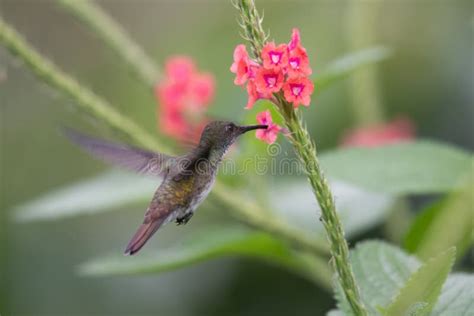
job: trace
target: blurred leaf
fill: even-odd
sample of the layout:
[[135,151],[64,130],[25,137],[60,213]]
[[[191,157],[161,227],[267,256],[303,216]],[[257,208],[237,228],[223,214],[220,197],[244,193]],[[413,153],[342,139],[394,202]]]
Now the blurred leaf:
[[428,306],[428,303],[424,302],[418,302],[413,304],[409,307],[409,308],[404,314],[404,315],[409,316],[419,316],[426,315],[426,313],[425,313]]
[[348,54],[328,64],[324,70],[320,73],[319,73],[314,81],[315,89],[315,93],[317,94],[321,91],[337,81],[345,78],[358,69],[368,65],[376,63],[387,59],[393,55],[391,49],[381,46],[376,46]]
[[443,287],[437,303],[432,311],[431,316],[441,316],[464,315],[469,315],[474,309],[474,275],[465,273],[454,273],[449,276]]
[[472,195],[474,187],[473,181],[469,181],[465,187],[453,193],[448,197],[430,206],[417,217],[407,234],[405,240],[405,247],[409,252],[416,253],[419,258],[426,259],[432,257],[444,249],[455,246],[460,259],[472,241],[472,233],[474,225],[474,211],[472,203]]
[[198,233],[191,233],[187,240],[171,248],[158,250],[153,254],[142,253],[133,257],[113,256],[96,259],[81,265],[79,269],[81,274],[90,275],[122,275],[163,272],[187,266],[208,260],[225,256],[243,256],[256,258],[285,267],[313,281],[330,284],[330,275],[327,264],[327,260],[323,260],[301,253],[296,253],[291,250],[282,242],[266,234],[235,226],[225,227],[200,229]]
[[[373,193],[339,181],[332,181],[331,184],[336,203],[336,207],[339,213],[344,226],[346,235],[350,237],[364,232],[382,222],[389,214],[396,200],[387,194]],[[280,181],[276,183],[270,192],[268,199],[271,203],[271,208],[288,223],[307,232],[310,237],[319,234],[321,239],[325,238],[325,231],[318,217],[321,212],[319,206],[315,200],[314,195],[307,181],[294,181]]]
[[404,247],[407,251],[411,253],[415,253],[418,248],[422,243],[427,231],[432,223],[439,214],[445,207],[447,203],[447,198],[442,199],[438,200],[431,204],[423,210],[417,215],[405,237],[404,243]]
[[146,201],[150,199],[154,191],[159,185],[161,180],[157,178],[153,179],[126,173],[116,171],[112,171],[59,189],[46,194],[25,204],[16,207],[15,216],[19,221],[49,220],[86,214],[92,214],[109,210],[138,201]]
[[[389,244],[378,241],[366,241],[357,244],[354,250],[351,251],[351,260],[355,277],[358,285],[361,291],[362,299],[366,306],[370,315],[379,315],[378,307],[387,306],[400,289],[420,265],[419,261],[414,257],[410,256],[398,248]],[[346,300],[341,288],[339,285],[336,289],[336,297],[338,301],[338,308],[347,315],[352,315],[350,306]]]
[[[416,142],[373,148],[339,149],[322,155],[323,170],[331,177],[358,186],[364,187],[370,191],[398,194],[419,193],[435,193],[453,190],[459,186],[459,178],[471,170],[471,157],[465,152],[446,145],[429,142]],[[150,179],[135,175],[116,172],[111,172],[50,192],[39,198],[17,207],[17,219],[22,220],[50,220],[77,215],[97,213],[112,210],[116,207],[139,201],[148,202],[159,183],[160,179]],[[352,217],[348,222],[348,233],[356,233],[374,225],[386,216],[384,205],[391,204],[387,195],[374,195],[363,197],[366,191],[360,189],[360,197],[365,204],[353,203],[351,199],[346,199],[346,195],[355,194],[356,189],[350,189],[346,184],[335,196],[340,209],[343,217]],[[301,207],[309,215],[314,217],[316,213],[309,214],[308,209],[315,210],[318,205],[314,199],[309,199],[309,186],[299,186],[294,190],[286,184],[279,192],[271,196],[280,202],[273,204],[290,203],[291,209],[296,202],[289,194],[283,194],[283,190],[290,190],[295,194],[300,191],[308,197],[302,198],[305,202]],[[362,216],[358,213],[366,211],[375,213]],[[353,226],[349,224],[352,220],[360,222]],[[308,217],[303,217],[306,222]]]
[[403,143],[373,148],[345,148],[326,153],[321,156],[321,162],[324,170],[328,176],[355,184],[377,192],[383,192],[395,194],[415,194],[438,193],[453,190],[461,186],[460,179],[471,171],[472,159],[469,153],[447,145],[426,141],[418,141],[410,143]]
[[455,260],[456,250],[452,247],[429,260],[418,269],[410,278],[386,310],[385,315],[390,316],[408,315],[410,314],[423,316],[429,314],[437,301],[438,297]]

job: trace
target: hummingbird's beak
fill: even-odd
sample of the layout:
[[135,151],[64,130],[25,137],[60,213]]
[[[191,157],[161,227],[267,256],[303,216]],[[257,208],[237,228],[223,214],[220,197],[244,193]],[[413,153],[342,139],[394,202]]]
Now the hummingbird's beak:
[[239,126],[240,134],[242,134],[252,130],[261,129],[266,129],[269,127],[266,125],[250,125],[248,126]]

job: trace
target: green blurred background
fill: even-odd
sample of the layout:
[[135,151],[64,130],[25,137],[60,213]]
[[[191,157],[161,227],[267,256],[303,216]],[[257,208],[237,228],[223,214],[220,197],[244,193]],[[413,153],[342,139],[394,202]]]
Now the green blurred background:
[[[47,222],[21,224],[12,220],[12,207],[62,185],[99,173],[105,166],[83,154],[58,134],[57,127],[65,124],[90,129],[83,117],[72,108],[71,101],[58,95],[39,81],[0,46],[1,171],[0,206],[0,314],[5,315],[172,315],[321,315],[334,305],[332,294],[279,268],[243,259],[221,259],[174,272],[136,277],[84,278],[77,275],[76,266],[87,259],[105,253],[120,252],[143,214],[146,204],[98,215]],[[413,120],[419,137],[441,140],[474,150],[473,123],[474,114],[473,7],[472,1],[391,1],[258,1],[257,6],[265,11],[264,25],[277,42],[288,42],[292,27],[299,27],[316,76],[327,63],[348,52],[375,44],[393,48],[393,57],[377,66],[372,88],[387,120],[403,114]],[[233,84],[233,76],[229,69],[235,44],[242,42],[236,22],[236,10],[226,1],[109,1],[98,1],[159,64],[174,53],[194,56],[200,68],[214,73],[217,80],[217,94],[210,111],[214,116],[239,120],[246,114],[238,104],[245,104],[246,94]],[[135,80],[121,60],[86,27],[50,0],[0,0],[0,14],[30,41],[39,51],[150,131],[156,131],[155,102],[152,94]],[[353,82],[345,80],[320,95],[304,113],[310,130],[322,150],[335,147],[345,130],[357,126]],[[186,230],[171,225],[151,241],[149,248],[178,239]],[[223,215],[204,206],[192,222],[195,226]],[[99,127],[93,133],[104,132]],[[367,234],[378,235],[377,230]]]

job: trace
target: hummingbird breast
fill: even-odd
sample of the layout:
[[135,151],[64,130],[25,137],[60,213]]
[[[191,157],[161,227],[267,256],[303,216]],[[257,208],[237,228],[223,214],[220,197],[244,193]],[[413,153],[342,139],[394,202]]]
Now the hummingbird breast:
[[157,192],[160,202],[167,205],[168,213],[166,222],[170,222],[176,219],[185,216],[190,213],[193,213],[208,195],[215,181],[216,170],[207,169],[206,172],[198,172],[194,171],[189,173],[180,173],[169,175],[164,181]]
[[210,192],[215,181],[215,176],[213,175],[209,177],[207,178],[209,179],[196,179],[196,190],[195,194],[192,199],[190,204],[190,208],[192,212],[199,206],[208,195]]

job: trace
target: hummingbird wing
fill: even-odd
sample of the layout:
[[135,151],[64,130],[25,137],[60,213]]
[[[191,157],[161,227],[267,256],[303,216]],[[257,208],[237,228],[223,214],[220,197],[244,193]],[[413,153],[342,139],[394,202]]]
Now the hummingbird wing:
[[81,133],[71,129],[63,129],[63,132],[67,138],[94,156],[104,161],[141,174],[145,174],[155,176],[162,176],[166,175],[168,162],[175,157],[150,151],[127,145],[110,142],[92,137]]

